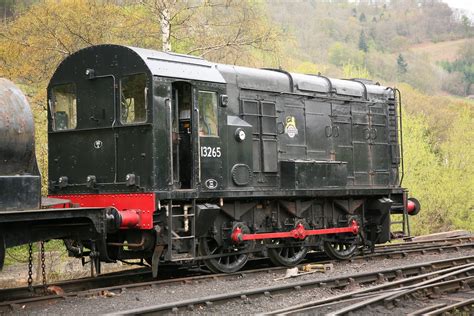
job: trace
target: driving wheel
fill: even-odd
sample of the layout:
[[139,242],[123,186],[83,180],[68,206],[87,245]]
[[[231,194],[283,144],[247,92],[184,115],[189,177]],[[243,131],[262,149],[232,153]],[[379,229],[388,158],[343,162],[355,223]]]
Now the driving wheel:
[[308,247],[305,246],[303,242],[286,241],[282,240],[277,240],[272,244],[278,247],[268,247],[268,256],[272,263],[276,266],[286,266],[290,267],[295,266],[301,262],[305,257],[308,251]]
[[215,239],[210,237],[206,237],[201,239],[199,244],[200,254],[203,256],[222,255],[221,257],[205,259],[203,261],[210,271],[216,273],[232,273],[237,271],[241,269],[246,263],[248,259],[248,254],[238,253],[245,249],[236,245],[219,245]]

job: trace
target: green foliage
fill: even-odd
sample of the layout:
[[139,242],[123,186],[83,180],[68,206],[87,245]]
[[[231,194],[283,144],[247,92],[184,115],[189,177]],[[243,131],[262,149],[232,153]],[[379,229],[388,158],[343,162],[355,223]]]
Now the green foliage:
[[398,80],[408,83],[412,86],[417,88],[426,93],[433,93],[441,90],[441,83],[439,78],[443,77],[442,76],[442,70],[430,63],[429,58],[428,60],[425,56],[421,56],[416,54],[411,54],[407,53],[404,58],[409,66],[407,73],[399,76]]
[[386,82],[393,82],[397,80],[396,56],[384,54],[379,51],[375,50],[370,50],[366,56],[366,67],[371,75],[375,78],[383,79]]
[[343,71],[345,79],[346,78],[361,78],[370,79],[371,77],[370,73],[368,71],[365,67],[357,65],[355,65],[351,63],[346,63],[343,67]]
[[357,65],[362,65],[364,60],[364,54],[362,51],[349,47],[343,43],[339,42],[335,42],[329,49],[329,61],[333,64],[337,66],[343,66],[344,64],[351,63]]
[[412,234],[429,234],[431,230],[444,229],[449,227],[445,223],[447,211],[439,207],[440,203],[438,192],[434,192],[439,188],[441,179],[438,177],[440,173],[440,168],[438,159],[430,146],[431,138],[428,125],[425,119],[422,115],[405,115],[403,123],[405,176],[403,185],[409,188],[410,194],[418,199],[422,206],[422,211],[416,216],[410,218],[412,225]]
[[465,34],[465,37],[470,37],[473,35],[473,31],[472,28],[473,24],[469,18],[465,15],[462,15],[461,20],[462,27]]
[[[5,266],[21,263],[19,264],[24,264],[28,263],[29,252],[28,249],[29,249],[28,245],[24,245],[20,246],[14,247],[7,249],[5,259]],[[45,252],[50,252],[55,251],[60,252],[64,255],[66,255],[66,249],[63,242],[60,240],[52,240],[45,243]],[[33,260],[37,261],[37,254],[39,251],[39,243],[33,243]]]
[[419,199],[423,210],[416,216],[410,218],[412,222],[412,233],[417,234],[423,234],[454,229],[461,229],[474,230],[474,203],[472,193],[474,185],[474,149],[471,143],[474,138],[474,104],[464,102],[446,97],[433,97],[425,95],[407,85],[402,85],[401,89],[404,102],[404,113],[403,118],[405,177],[403,186],[409,188],[411,195]]
[[452,72],[454,73],[445,73],[443,77],[442,78],[442,90],[445,91],[450,94],[455,95],[462,96],[465,94],[466,90],[465,86],[464,77],[461,73],[457,72]]
[[474,138],[474,131],[473,127],[474,119],[474,113],[472,109],[463,108],[458,115],[451,129],[448,133],[448,140],[441,145],[443,156],[442,166],[444,170],[443,179],[443,194],[449,202],[449,208],[456,213],[451,216],[452,226],[460,228],[470,230],[474,229],[474,197],[472,190],[474,187],[474,147],[471,142]]
[[[468,38],[474,34],[474,26],[469,20],[457,18],[447,4],[440,1],[390,1],[382,4],[375,2],[363,2],[349,3],[345,1],[303,1],[295,3],[284,1],[272,1],[268,8],[275,20],[287,30],[291,30],[298,43],[299,51],[307,54],[300,60],[320,64],[328,63],[341,67],[347,63],[365,66],[379,81],[401,81],[406,82],[426,92],[434,92],[441,91],[441,83],[446,73],[426,57],[414,50],[410,50],[413,46],[440,41],[449,41],[462,38]],[[406,73],[398,73],[396,60],[400,52],[409,66]],[[283,50],[291,54],[295,53],[295,44],[291,41]],[[326,76],[338,76],[340,69],[329,67]],[[458,80],[452,75],[451,82]],[[457,91],[451,86],[448,91]]]
[[[458,118],[459,127],[453,129],[450,133],[450,141],[455,138],[454,142],[445,144],[442,152],[436,153],[430,145],[430,137],[429,127],[424,117],[420,115],[407,116],[404,122],[404,144],[406,175],[404,185],[410,189],[412,195],[419,198],[423,210],[416,216],[411,218],[412,222],[412,233],[417,234],[423,234],[454,229],[461,229],[474,230],[474,202],[472,198],[472,188],[474,184],[474,176],[472,159],[473,155],[472,146],[459,147],[463,141],[460,139],[469,139],[463,137],[453,136],[455,132],[466,131],[466,127],[474,122],[472,114],[469,118],[462,116]],[[457,164],[457,159],[449,160],[451,156],[460,158],[470,156],[464,164]],[[464,155],[458,151],[470,151]]]
[[441,67],[450,73],[457,72],[462,74],[464,78],[465,86],[463,95],[466,95],[470,93],[470,89],[474,81],[474,40],[471,40],[461,47],[460,51],[458,53],[458,57],[454,62],[444,61],[440,62]]
[[297,73],[308,74],[316,74],[325,72],[327,68],[326,66],[316,64],[309,62],[304,62],[299,64],[291,70]]
[[100,44],[118,44],[158,49],[163,45],[159,20],[160,13],[153,10],[152,3],[173,6],[172,39],[176,52],[200,55],[215,61],[234,63],[238,61],[254,66],[261,62],[277,64],[275,60],[280,52],[279,31],[267,18],[262,4],[251,0],[230,2],[223,0],[206,1],[197,6],[191,1],[143,1],[139,6],[136,1],[45,0],[17,8],[16,14],[12,16],[0,30],[0,77],[5,77],[22,86],[32,107],[36,125],[36,151],[40,170],[42,174],[43,194],[47,194],[47,146],[46,89],[48,82],[57,66],[64,58],[85,47]]

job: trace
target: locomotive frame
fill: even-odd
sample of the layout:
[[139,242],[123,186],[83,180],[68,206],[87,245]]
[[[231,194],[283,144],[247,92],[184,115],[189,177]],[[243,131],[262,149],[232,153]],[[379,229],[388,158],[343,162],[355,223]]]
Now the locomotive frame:
[[403,234],[409,234],[408,215],[419,212],[419,202],[407,198],[407,191],[401,187],[403,159],[401,145],[400,97],[395,90],[364,80],[337,80],[318,75],[301,75],[273,69],[255,69],[211,63],[196,57],[114,45],[99,45],[80,50],[67,58],[59,65],[48,87],[49,196],[67,201],[71,207],[102,209],[102,223],[105,228],[101,238],[71,238],[66,244],[72,255],[84,256],[83,247],[90,248],[100,262],[141,258],[151,262],[155,275],[159,261],[190,261],[203,260],[210,270],[217,272],[234,272],[244,265],[250,253],[267,255],[275,264],[292,266],[301,261],[309,249],[322,248],[332,257],[343,259],[352,256],[359,247],[370,247],[390,240],[390,214],[403,213]]

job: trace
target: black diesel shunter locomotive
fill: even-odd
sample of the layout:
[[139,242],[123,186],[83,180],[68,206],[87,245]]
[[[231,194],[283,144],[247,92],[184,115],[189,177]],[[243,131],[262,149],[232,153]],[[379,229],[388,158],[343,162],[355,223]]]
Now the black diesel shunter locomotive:
[[155,273],[159,261],[203,261],[213,272],[232,272],[242,268],[251,254],[265,254],[277,265],[291,266],[301,262],[308,250],[322,248],[329,256],[342,259],[351,257],[360,246],[369,247],[391,240],[390,213],[404,214],[404,232],[407,233],[407,215],[419,212],[419,203],[407,198],[407,191],[400,186],[404,174],[398,170],[402,161],[400,146],[399,96],[396,90],[363,80],[337,80],[318,75],[302,75],[274,69],[256,69],[211,63],[196,57],[114,45],[99,45],[80,50],[64,60],[53,75],[48,88],[49,171],[49,195],[78,210],[99,210],[100,216],[85,216],[96,229],[94,234],[64,233],[54,238],[63,238],[71,254],[79,257],[91,254],[98,262],[141,258],[151,262]]

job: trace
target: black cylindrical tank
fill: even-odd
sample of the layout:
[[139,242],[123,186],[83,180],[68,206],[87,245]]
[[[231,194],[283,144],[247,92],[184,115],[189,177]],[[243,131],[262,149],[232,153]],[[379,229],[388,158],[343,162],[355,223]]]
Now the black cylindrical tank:
[[36,166],[36,161],[34,149],[34,122],[32,112],[25,96],[12,82],[4,78],[0,78],[0,176],[7,175],[13,175],[29,173],[34,173]]

